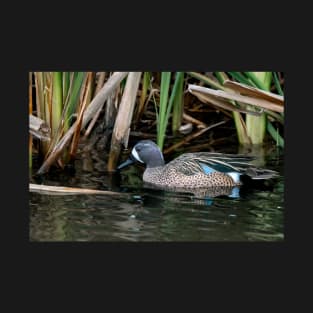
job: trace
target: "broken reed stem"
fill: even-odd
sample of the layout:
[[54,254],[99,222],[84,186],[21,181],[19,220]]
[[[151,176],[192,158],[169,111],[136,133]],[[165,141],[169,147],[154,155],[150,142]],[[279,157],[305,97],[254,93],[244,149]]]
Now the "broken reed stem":
[[130,129],[130,126],[134,110],[136,99],[138,89],[141,75],[141,72],[130,72],[127,79],[124,91],[119,108],[115,122],[112,137],[110,151],[108,162],[108,171],[110,172],[115,171],[118,160],[120,153],[122,143],[127,148]]
[[[95,124],[98,119],[103,107],[105,102],[103,102],[103,103],[99,108],[95,115],[89,124],[87,129],[84,135],[84,139],[86,139],[89,135],[93,128]],[[96,96],[103,86],[105,77],[105,72],[101,72],[98,79],[97,85],[94,96]]]
[[226,121],[222,121],[215,124],[209,126],[201,130],[186,137],[181,141],[166,149],[165,149],[163,153],[165,154],[169,153],[183,145],[193,139],[199,136],[210,129],[211,129],[222,124],[226,123]]
[[[120,82],[127,76],[128,72],[115,72],[105,84],[100,91],[91,102],[84,113],[81,128],[84,128],[88,122],[89,122],[99,109],[104,102],[112,92],[116,88],[117,88]],[[49,156],[45,161],[36,174],[42,174],[48,171],[48,170],[52,164],[58,157],[63,150],[68,144],[74,133],[77,126],[77,120],[69,129],[60,141],[55,147]]]
[[41,140],[46,141],[50,141],[50,129],[46,122],[39,118],[30,114],[29,117],[29,125],[30,139],[32,135],[33,135]]

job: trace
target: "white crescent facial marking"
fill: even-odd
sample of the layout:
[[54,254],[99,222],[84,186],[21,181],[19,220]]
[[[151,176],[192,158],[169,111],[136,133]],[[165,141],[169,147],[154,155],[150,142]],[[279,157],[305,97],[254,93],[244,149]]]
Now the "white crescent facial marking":
[[135,148],[133,148],[131,153],[134,158],[138,161],[142,163],[144,163],[140,158]]

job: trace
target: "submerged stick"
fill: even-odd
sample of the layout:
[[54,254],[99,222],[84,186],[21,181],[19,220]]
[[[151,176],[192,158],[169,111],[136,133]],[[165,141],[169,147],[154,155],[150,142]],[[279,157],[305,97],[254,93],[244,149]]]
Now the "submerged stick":
[[[97,112],[104,102],[112,92],[126,76],[127,76],[128,72],[115,72],[109,79],[91,102],[84,113],[83,118],[81,125],[81,129],[85,127],[86,125],[92,118]],[[52,163],[56,160],[65,147],[68,145],[70,140],[74,133],[77,126],[77,120],[67,132],[55,147],[49,156],[45,161],[36,174],[42,174],[47,172]]]
[[42,193],[54,195],[63,195],[84,194],[100,194],[113,196],[117,196],[121,197],[127,195],[128,197],[128,194],[110,191],[98,190],[94,189],[76,188],[60,186],[39,185],[37,184],[29,184],[29,191],[32,192]]

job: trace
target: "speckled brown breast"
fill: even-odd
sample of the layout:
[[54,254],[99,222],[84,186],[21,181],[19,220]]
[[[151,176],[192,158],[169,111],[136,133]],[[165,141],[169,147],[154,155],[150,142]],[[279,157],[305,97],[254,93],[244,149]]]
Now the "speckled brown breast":
[[232,186],[241,185],[235,183],[231,177],[226,174],[218,172],[215,172],[207,175],[202,172],[193,173],[189,175],[185,175],[184,170],[171,166],[166,165],[162,167],[147,168],[143,175],[143,181],[150,184],[157,186],[182,187],[190,188],[201,187],[228,186]]

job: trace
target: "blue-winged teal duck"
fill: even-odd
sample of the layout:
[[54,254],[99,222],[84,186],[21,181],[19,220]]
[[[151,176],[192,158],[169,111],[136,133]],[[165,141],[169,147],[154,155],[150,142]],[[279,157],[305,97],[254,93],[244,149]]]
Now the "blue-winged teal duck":
[[143,176],[143,181],[151,185],[158,187],[196,188],[224,186],[237,186],[241,185],[240,176],[245,175],[249,176],[253,179],[268,179],[277,176],[277,172],[270,170],[257,168],[250,163],[255,157],[240,155],[205,152],[187,153],[183,154],[165,165],[163,155],[158,146],[150,140],[142,140],[135,145],[132,150],[131,155],[125,162],[118,166],[119,170],[136,161],[147,164]]

